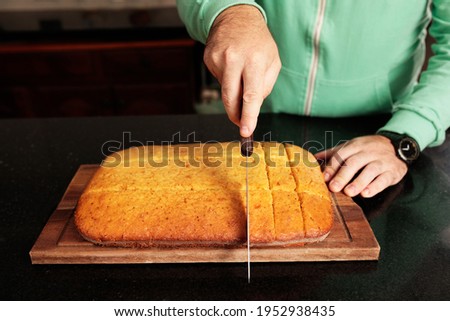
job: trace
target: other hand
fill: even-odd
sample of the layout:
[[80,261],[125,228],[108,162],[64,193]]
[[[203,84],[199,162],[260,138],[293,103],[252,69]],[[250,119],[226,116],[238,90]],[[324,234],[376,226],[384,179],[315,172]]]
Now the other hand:
[[316,158],[326,160],[326,165],[324,171],[324,179],[328,184],[330,191],[335,192],[343,191],[348,196],[353,197],[359,194],[363,197],[372,197],[386,188],[397,183],[404,177],[407,172],[407,165],[397,157],[393,146],[388,138],[380,135],[374,135],[355,138],[343,144],[316,154]]
[[262,103],[272,90],[281,68],[281,63],[276,45],[261,13],[256,7],[247,5],[237,5],[224,10],[216,19],[210,31],[206,44],[204,55],[204,62],[213,75],[217,78],[222,87],[222,98],[227,114],[231,121],[240,127],[240,134],[244,137],[250,136],[256,127],[257,120]]

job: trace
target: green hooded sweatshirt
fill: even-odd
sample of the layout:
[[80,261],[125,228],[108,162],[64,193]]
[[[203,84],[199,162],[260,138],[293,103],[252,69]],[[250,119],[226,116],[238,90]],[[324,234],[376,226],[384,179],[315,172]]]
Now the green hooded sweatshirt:
[[[408,135],[416,139],[422,149],[441,144],[445,138],[445,131],[450,125],[450,0],[255,0],[177,0],[179,13],[192,37],[204,43],[215,18],[224,10],[232,5],[245,4],[255,6],[261,11],[278,46],[283,67],[271,94],[264,102],[262,110],[320,117],[340,117],[392,113],[392,117],[382,129]],[[425,72],[418,79],[425,57],[425,40],[428,24],[432,20],[430,33],[436,41],[432,48],[434,53]]]

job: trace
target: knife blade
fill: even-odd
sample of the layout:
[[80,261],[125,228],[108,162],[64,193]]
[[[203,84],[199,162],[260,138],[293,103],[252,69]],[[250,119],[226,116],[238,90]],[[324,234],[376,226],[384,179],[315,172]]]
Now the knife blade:
[[251,277],[251,271],[250,264],[251,260],[250,251],[250,222],[249,199],[249,180],[248,165],[249,167],[248,160],[249,156],[251,156],[253,152],[253,135],[247,137],[241,137],[241,155],[246,157],[246,210],[247,232],[247,271],[248,283],[250,283]]

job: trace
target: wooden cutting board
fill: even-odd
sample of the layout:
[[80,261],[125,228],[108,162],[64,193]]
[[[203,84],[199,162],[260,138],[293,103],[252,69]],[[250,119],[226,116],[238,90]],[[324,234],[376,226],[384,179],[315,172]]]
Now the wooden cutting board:
[[[30,256],[33,264],[78,264],[115,263],[175,263],[198,262],[247,262],[247,251],[245,247],[241,248],[120,248],[98,246],[86,241],[80,236],[75,227],[73,215],[77,202],[85,187],[99,165],[81,165],[68,187],[61,201],[45,226],[30,252]],[[251,262],[319,261],[370,260],[378,260],[380,247],[360,207],[355,204],[352,199],[341,193],[332,194],[335,217],[334,225],[328,237],[323,242],[307,244],[301,247],[285,247],[255,248],[251,250]]]

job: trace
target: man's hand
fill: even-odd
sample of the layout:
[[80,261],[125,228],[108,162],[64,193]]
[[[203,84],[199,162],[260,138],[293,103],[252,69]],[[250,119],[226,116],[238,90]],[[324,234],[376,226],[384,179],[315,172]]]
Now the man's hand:
[[271,93],[281,67],[281,63],[276,44],[268,29],[263,16],[257,8],[247,5],[237,5],[224,10],[215,20],[206,43],[204,55],[204,60],[207,67],[218,80],[222,87],[222,98],[227,114],[231,121],[240,127],[240,134],[244,137],[250,136],[256,128],[257,119],[263,100]]
[[[327,160],[326,166],[324,170],[324,178],[332,192],[338,192],[343,190],[345,194],[351,197],[355,196],[359,194],[363,197],[372,197],[389,186],[396,184],[404,177],[407,172],[407,165],[397,157],[393,146],[388,138],[378,135],[374,135],[355,138],[346,143],[330,149],[317,153],[315,158]],[[355,176],[359,171],[359,175]]]

